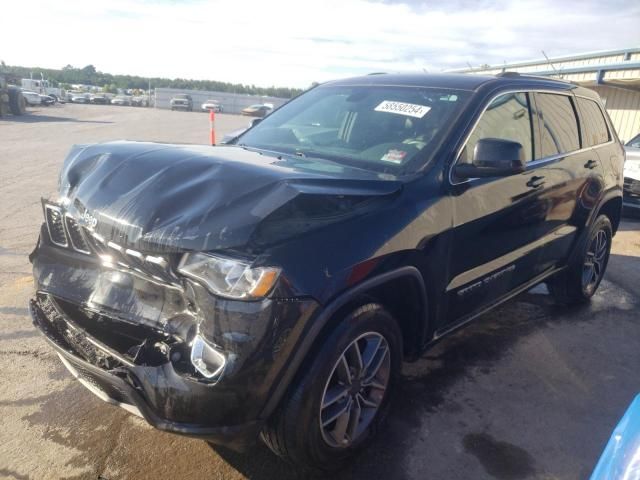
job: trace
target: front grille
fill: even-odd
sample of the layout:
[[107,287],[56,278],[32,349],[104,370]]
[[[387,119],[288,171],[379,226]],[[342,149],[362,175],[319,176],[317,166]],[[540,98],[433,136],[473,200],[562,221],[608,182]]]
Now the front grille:
[[103,237],[91,229],[83,226],[70,214],[64,212],[62,207],[44,202],[44,208],[47,228],[51,242],[58,246],[68,248],[87,255],[97,255],[104,266],[123,268],[135,271],[155,280],[174,284],[178,283],[176,276],[172,271],[168,259],[163,256],[148,254],[122,246]]
[[45,205],[45,214],[47,227],[51,241],[55,244],[60,246],[67,247],[68,243],[63,222],[63,216],[61,210],[57,207],[49,205]]
[[176,283],[177,280],[171,269],[169,262],[165,257],[150,254],[146,255],[142,252],[135,250],[129,249],[112,241],[107,241],[98,234],[92,234],[88,233],[86,237],[92,250],[96,252],[101,259],[103,264],[118,267],[129,269],[145,275],[162,282]]
[[82,228],[72,216],[66,215],[65,217],[67,232],[73,249],[82,253],[89,254],[91,253],[88,245],[83,235]]

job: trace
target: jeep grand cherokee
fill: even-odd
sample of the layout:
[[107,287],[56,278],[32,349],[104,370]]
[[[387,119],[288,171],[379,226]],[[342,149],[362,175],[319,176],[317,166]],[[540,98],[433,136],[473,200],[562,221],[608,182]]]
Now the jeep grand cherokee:
[[57,198],[43,201],[44,223],[32,260],[37,292],[30,305],[33,320],[68,368],[92,393],[141,416],[157,428],[242,449],[260,436],[274,452],[305,468],[334,469],[367,444],[387,411],[402,363],[416,358],[439,338],[513,296],[543,281],[561,303],[588,302],[603,278],[621,212],[624,151],[596,93],[566,82],[525,76],[381,75],[329,82],[299,96],[238,137],[232,145],[216,147],[124,142],[74,146],[63,165]]

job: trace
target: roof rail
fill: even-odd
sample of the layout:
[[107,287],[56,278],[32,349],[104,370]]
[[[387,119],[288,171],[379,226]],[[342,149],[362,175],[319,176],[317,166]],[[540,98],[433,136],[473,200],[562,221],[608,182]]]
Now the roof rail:
[[374,72],[366,74],[369,76],[374,75],[379,75],[386,74],[389,72]]
[[[565,83],[573,84],[579,86],[581,85],[574,81],[569,80],[552,76],[540,75],[535,75],[536,72],[528,73],[522,73],[510,71],[506,71],[495,75],[496,77],[519,78],[531,79],[535,79]],[[561,74],[559,71],[556,75]]]

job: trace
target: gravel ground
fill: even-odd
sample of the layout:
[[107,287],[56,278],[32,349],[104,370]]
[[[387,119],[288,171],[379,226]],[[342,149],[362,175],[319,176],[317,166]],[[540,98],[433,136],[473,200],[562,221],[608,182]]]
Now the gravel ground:
[[[637,369],[640,364],[640,295],[640,221],[626,220],[616,238],[607,276],[590,307],[567,309],[555,307],[541,286],[477,320],[466,329],[442,341],[415,364],[405,365],[405,375],[386,428],[371,448],[338,477],[346,479],[383,478],[416,479],[587,479],[615,424],[640,388]],[[106,106],[68,105],[32,110],[28,117],[0,119],[0,239],[0,478],[155,479],[162,478],[253,479],[294,478],[294,473],[259,444],[247,454],[238,454],[197,441],[157,431],[123,410],[104,404],[73,379],[31,324],[26,306],[33,288],[27,256],[35,243],[41,219],[40,197],[55,193],[58,170],[71,144],[123,139],[207,144],[209,119],[205,114]],[[222,114],[217,117],[218,136],[247,124],[247,118]]]

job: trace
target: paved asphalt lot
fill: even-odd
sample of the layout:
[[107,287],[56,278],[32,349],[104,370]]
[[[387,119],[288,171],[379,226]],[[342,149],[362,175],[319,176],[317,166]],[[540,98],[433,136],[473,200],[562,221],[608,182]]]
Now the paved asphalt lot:
[[[606,278],[590,308],[571,309],[555,308],[542,287],[523,295],[438,344],[417,363],[405,366],[405,377],[387,425],[377,443],[338,478],[454,479],[587,479],[616,422],[640,389],[640,288],[640,221],[626,220],[618,233]],[[260,445],[244,456],[205,443],[156,431],[134,416],[102,402],[73,380],[30,323],[26,304],[33,290],[27,256],[34,245],[41,220],[40,197],[54,194],[58,170],[71,144],[121,139],[206,143],[208,139],[208,117],[204,114],[105,106],[66,105],[32,110],[26,118],[0,118],[0,281],[0,478],[31,479],[69,478],[88,479],[289,479],[294,474]],[[219,114],[217,123],[220,134],[246,124],[247,118]]]

